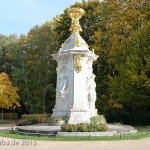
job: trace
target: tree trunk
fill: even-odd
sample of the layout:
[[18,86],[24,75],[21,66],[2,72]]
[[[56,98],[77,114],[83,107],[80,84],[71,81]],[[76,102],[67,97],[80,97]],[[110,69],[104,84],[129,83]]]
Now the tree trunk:
[[2,115],[1,119],[3,122],[3,108],[1,108],[2,110]]
[[44,91],[43,104],[43,110],[45,114],[46,112],[46,101],[45,103],[46,99],[46,87],[45,85]]
[[[29,99],[30,101],[30,97],[31,97],[29,92],[29,88],[26,75],[25,64],[23,58],[24,57],[21,57],[22,63],[22,68],[24,76],[24,80],[27,90],[28,101]],[[26,113],[28,110],[28,103],[27,101],[26,108]]]

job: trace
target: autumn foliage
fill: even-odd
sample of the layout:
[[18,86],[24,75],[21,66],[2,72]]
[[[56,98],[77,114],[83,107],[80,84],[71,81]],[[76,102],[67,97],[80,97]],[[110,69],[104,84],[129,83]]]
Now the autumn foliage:
[[16,107],[20,107],[20,105],[18,101],[17,101],[19,98],[19,94],[18,96],[17,91],[20,90],[16,87],[13,87],[11,81],[10,83],[9,78],[7,74],[3,72],[0,75],[0,108],[11,109],[15,109]]

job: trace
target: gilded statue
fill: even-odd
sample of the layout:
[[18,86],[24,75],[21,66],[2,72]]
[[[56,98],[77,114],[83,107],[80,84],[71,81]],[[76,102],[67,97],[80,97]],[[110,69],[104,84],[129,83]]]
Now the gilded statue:
[[72,19],[72,22],[70,30],[73,32],[78,32],[78,34],[81,30],[82,32],[82,29],[79,23],[79,19],[84,15],[84,10],[80,8],[81,9],[77,8],[69,8],[67,12],[69,17]]

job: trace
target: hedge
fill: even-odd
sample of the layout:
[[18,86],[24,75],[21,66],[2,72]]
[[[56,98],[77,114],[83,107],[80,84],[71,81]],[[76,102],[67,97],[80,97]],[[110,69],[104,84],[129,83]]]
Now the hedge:
[[39,123],[43,123],[47,122],[49,117],[50,117],[50,114],[23,114],[21,117],[21,119],[25,120],[24,119],[30,120],[33,119],[37,119]]

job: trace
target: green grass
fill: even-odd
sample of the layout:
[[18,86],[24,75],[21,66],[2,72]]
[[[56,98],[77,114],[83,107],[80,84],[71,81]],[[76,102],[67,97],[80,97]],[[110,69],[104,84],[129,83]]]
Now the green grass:
[[150,129],[150,126],[135,126],[136,129]]
[[133,135],[123,136],[119,137],[121,136],[109,137],[52,137],[36,136],[30,136],[22,135],[14,133],[14,131],[6,131],[4,132],[0,132],[0,136],[3,137],[5,137],[17,139],[26,139],[35,140],[50,141],[108,141],[123,140],[131,140],[145,138],[150,137],[150,133],[142,132],[137,132],[137,133]]

